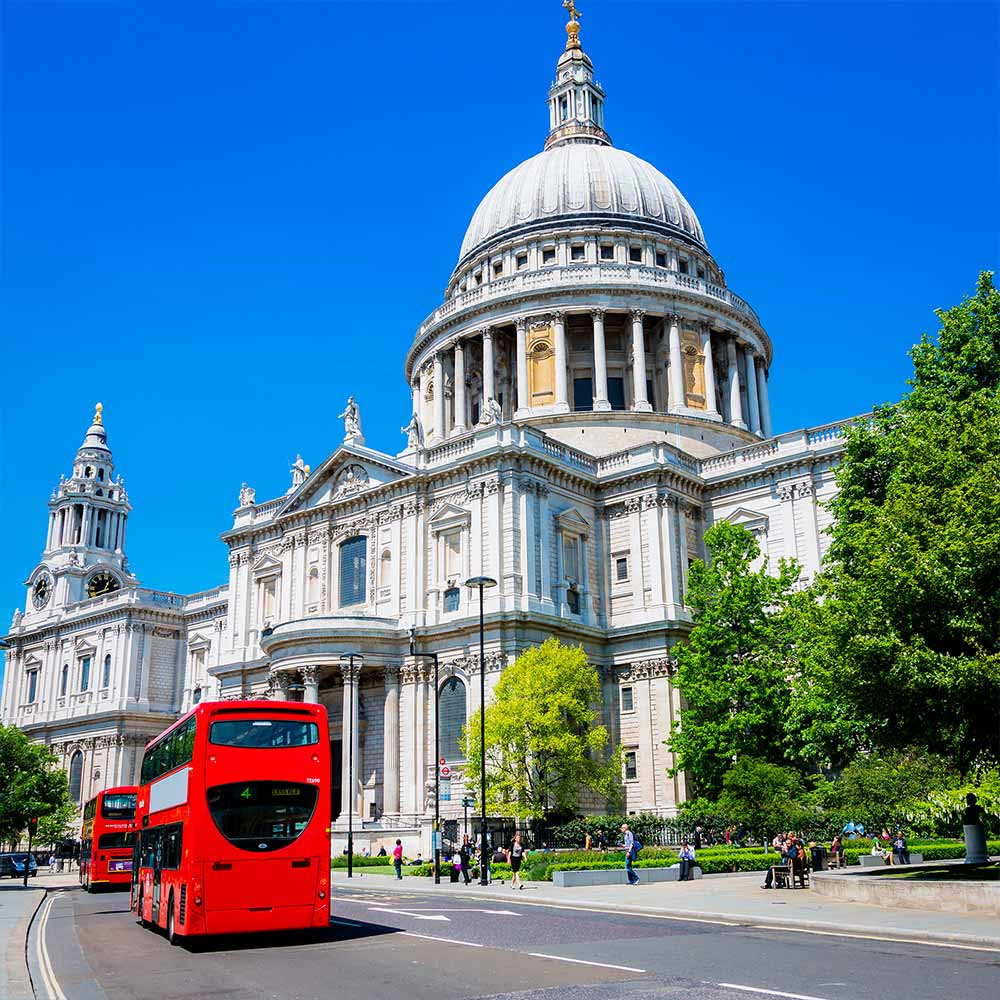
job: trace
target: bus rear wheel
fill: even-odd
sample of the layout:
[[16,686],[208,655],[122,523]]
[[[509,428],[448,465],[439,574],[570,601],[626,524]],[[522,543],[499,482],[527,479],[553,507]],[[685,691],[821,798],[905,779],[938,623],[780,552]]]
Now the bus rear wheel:
[[169,899],[166,928],[166,935],[169,945],[178,945],[178,938],[175,931],[175,923],[174,900],[172,892]]

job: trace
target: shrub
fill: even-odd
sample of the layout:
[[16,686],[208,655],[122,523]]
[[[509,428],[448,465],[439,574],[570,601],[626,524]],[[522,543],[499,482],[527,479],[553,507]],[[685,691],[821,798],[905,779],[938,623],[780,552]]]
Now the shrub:
[[[353,860],[353,866],[360,867],[391,866],[393,860],[391,856],[381,857],[365,857],[355,854]],[[331,867],[335,869],[348,868],[348,858],[342,854],[331,858]]]

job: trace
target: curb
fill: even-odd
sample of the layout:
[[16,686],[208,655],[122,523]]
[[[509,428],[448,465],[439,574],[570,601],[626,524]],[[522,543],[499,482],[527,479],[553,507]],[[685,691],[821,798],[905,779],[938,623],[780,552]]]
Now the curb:
[[4,956],[8,994],[5,1000],[34,1000],[35,993],[28,963],[28,943],[31,927],[36,915],[47,897],[47,892],[32,888],[26,891],[39,893],[35,905],[24,913],[13,928],[5,947]]
[[[713,922],[744,928],[763,927],[858,938],[877,938],[882,941],[967,946],[1000,950],[1000,937],[960,933],[948,933],[922,929],[895,929],[888,935],[882,926],[853,924],[849,926],[831,921],[783,918],[768,915],[752,916],[705,910],[688,910],[570,899],[562,900],[552,896],[526,900],[516,897],[517,904],[580,908],[634,915]],[[431,886],[419,886],[407,885],[401,888],[427,895],[433,895],[441,891]],[[495,898],[495,894],[463,888],[462,894],[477,898]],[[333,885],[345,885],[339,881]]]

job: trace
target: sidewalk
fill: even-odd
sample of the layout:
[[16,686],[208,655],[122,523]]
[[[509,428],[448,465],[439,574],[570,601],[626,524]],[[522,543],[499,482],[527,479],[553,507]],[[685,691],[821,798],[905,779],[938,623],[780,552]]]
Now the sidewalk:
[[40,873],[29,880],[29,884],[26,889],[19,878],[0,882],[0,997],[4,1000],[35,1000],[25,961],[25,944],[31,919],[48,890],[70,887],[78,884],[76,871],[71,873],[55,874]]
[[744,925],[831,932],[876,938],[973,945],[1000,949],[1000,922],[990,916],[892,908],[842,901],[813,893],[810,889],[760,890],[761,874],[713,876],[690,882],[653,883],[556,889],[549,882],[527,882],[523,891],[512,892],[509,883],[486,886],[444,883],[436,887],[431,878],[407,877],[401,882],[379,874],[348,880],[345,873],[335,871],[332,876],[333,886],[411,892],[439,896],[502,899],[519,903],[541,903],[654,916],[708,920]]

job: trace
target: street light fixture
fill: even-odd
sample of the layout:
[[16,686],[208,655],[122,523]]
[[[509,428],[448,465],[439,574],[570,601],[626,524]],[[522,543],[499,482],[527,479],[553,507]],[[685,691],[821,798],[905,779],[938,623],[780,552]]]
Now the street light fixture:
[[497,585],[497,580],[486,576],[477,576],[466,581],[466,586],[479,591],[480,699],[481,775],[481,836],[482,852],[480,880],[481,885],[488,885],[487,866],[487,842],[486,767],[485,722],[485,676],[486,670],[484,646],[484,591]]
[[434,711],[435,739],[434,745],[435,793],[433,839],[434,875],[435,884],[440,884],[440,818],[439,814],[440,770],[439,726],[439,663],[437,653],[416,653],[416,626],[411,626],[409,630],[409,651],[411,657],[429,659],[433,660],[435,699]]
[[[356,798],[354,786],[354,762],[353,747],[355,722],[354,715],[355,698],[356,692],[352,692],[352,696],[350,700],[348,740],[349,744],[348,805],[348,840],[347,844],[348,860],[348,867],[347,878],[353,878],[353,812],[356,802]],[[356,651],[350,651],[342,654],[340,660],[349,662],[351,683],[355,684],[354,673],[354,660],[363,661],[365,656]]]

